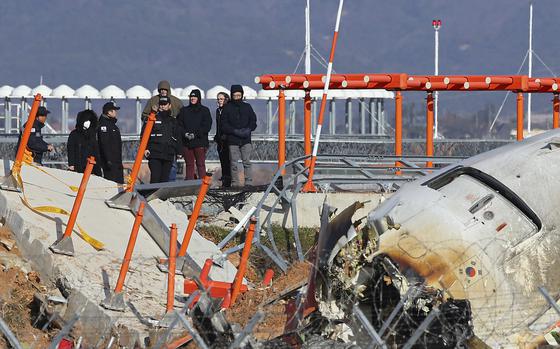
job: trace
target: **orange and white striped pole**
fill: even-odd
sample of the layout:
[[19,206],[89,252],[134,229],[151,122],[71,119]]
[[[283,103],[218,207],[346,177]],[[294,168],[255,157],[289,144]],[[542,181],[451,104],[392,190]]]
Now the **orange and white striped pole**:
[[334,32],[329,59],[326,78],[324,86],[319,115],[311,161],[310,164],[307,182],[302,189],[303,192],[316,192],[317,190],[313,183],[313,178],[321,132],[327,101],[327,96],[331,79],[332,69],[338,35],[341,16],[344,0],[339,0],[339,4]]

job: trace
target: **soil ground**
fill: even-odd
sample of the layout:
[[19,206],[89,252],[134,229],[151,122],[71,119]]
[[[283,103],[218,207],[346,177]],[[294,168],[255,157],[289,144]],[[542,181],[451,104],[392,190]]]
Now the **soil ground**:
[[233,306],[226,311],[226,317],[230,323],[236,323],[244,328],[259,309],[265,312],[265,318],[257,327],[253,333],[255,338],[261,340],[267,340],[272,339],[284,333],[288,326],[293,315],[293,302],[294,297],[288,300],[283,299],[284,294],[297,289],[307,281],[311,270],[311,265],[306,262],[301,262],[293,264],[286,274],[282,275],[272,282],[272,286],[264,288],[257,288],[249,291],[241,295]]
[[[0,315],[7,324],[23,347],[27,347],[33,344],[37,348],[43,348],[48,347],[53,334],[44,332],[39,329],[33,327],[33,315],[35,311],[34,306],[34,293],[45,293],[48,289],[41,281],[39,275],[35,272],[24,267],[26,263],[22,257],[20,252],[15,244],[11,231],[5,227],[0,227],[0,250],[2,257],[0,268]],[[0,337],[0,347],[5,348],[9,348],[5,337]]]

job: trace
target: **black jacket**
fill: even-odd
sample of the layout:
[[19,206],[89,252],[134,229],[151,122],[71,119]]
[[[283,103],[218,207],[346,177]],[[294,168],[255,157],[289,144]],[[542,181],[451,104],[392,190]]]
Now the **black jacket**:
[[[96,175],[101,175],[99,160],[99,149],[96,135],[97,115],[92,110],[85,110],[78,113],[76,123],[76,127],[70,134],[67,141],[68,163],[69,166],[74,166],[74,172],[84,173],[87,163],[87,158],[91,156],[95,157],[96,163],[93,169],[92,173]],[[85,121],[90,121],[89,127],[85,130],[84,125]]]
[[[150,152],[148,159],[160,159],[169,161],[173,161],[177,153],[180,153],[182,143],[181,142],[182,129],[175,118],[171,117],[170,112],[158,112],[150,136],[147,147]],[[142,128],[142,133],[143,135],[146,124],[145,122]]]
[[201,95],[200,90],[196,89],[191,92],[191,95],[196,95],[199,101],[195,104],[190,103],[187,107],[182,107],[177,117],[178,122],[182,128],[184,133],[190,133],[194,134],[194,139],[188,140],[184,134],[182,138],[184,146],[191,149],[201,147],[207,148],[209,146],[208,137],[208,133],[211,129],[212,121],[211,115],[209,109],[201,104]]
[[223,133],[222,126],[223,107],[218,107],[216,110],[215,119],[216,117],[216,133],[214,137],[214,141],[217,143],[226,143],[227,137],[228,136]]
[[256,115],[249,104],[240,100],[232,100],[225,105],[222,114],[221,127],[221,132],[227,135],[227,142],[231,145],[243,145],[251,142],[251,132],[255,130],[257,126],[256,121]]
[[104,169],[122,169],[122,142],[120,130],[116,124],[118,119],[114,118],[111,118],[103,114],[99,117],[99,124],[97,130],[97,134],[100,153],[99,165]]
[[[27,147],[32,153],[34,162],[42,165],[42,158],[44,153],[48,151],[48,143],[44,141],[41,132],[41,130],[45,125],[37,120],[35,120],[28,140]],[[20,141],[21,143],[22,132],[20,132],[18,143],[18,149]],[[26,123],[23,125],[23,129],[25,129]]]

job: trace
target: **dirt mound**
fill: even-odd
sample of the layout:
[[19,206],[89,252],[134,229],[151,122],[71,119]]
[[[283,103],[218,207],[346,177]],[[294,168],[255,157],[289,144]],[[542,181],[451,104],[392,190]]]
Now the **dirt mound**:
[[[23,346],[29,345],[35,343],[35,347],[39,348],[48,347],[50,336],[40,330],[33,327],[32,319],[34,299],[34,294],[38,292],[43,292],[47,289],[42,285],[38,274],[34,271],[26,272],[17,266],[7,267],[4,265],[0,265],[0,315]],[[4,227],[0,227],[0,234],[0,250],[15,261],[21,259],[19,252],[16,246],[10,247],[13,239],[10,231]],[[3,337],[0,337],[0,347],[7,347],[7,343]]]
[[273,281],[272,286],[265,288],[259,288],[251,290],[241,295],[233,306],[226,311],[226,318],[231,323],[236,323],[243,327],[245,327],[258,310],[263,310],[265,314],[265,318],[253,332],[255,338],[261,340],[266,340],[274,338],[285,332],[286,328],[289,324],[291,315],[293,311],[293,298],[288,300],[283,299],[301,287],[307,282],[312,265],[307,262],[295,263],[284,275]]

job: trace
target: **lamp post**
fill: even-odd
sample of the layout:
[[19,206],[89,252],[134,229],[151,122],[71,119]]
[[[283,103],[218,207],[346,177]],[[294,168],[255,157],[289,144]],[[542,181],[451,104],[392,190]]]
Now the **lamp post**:
[[[435,19],[431,22],[434,29],[435,39],[434,65],[434,74],[435,76],[439,75],[439,31],[442,22],[438,19]],[[434,138],[438,138],[438,100],[439,100],[437,91],[435,91],[433,95],[434,103]]]
[[[529,22],[529,38],[528,61],[528,77],[531,78],[532,76],[532,57],[533,51],[532,47],[533,27],[533,4],[531,1],[530,5]],[[532,103],[532,95],[530,92],[527,97],[527,132],[530,133],[531,131],[532,122],[531,117],[532,117],[531,113]]]

